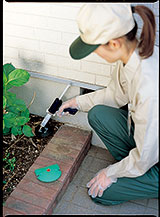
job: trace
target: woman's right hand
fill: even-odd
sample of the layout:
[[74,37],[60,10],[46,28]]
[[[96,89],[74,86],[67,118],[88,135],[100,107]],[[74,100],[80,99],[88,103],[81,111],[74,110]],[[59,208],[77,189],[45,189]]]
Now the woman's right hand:
[[65,112],[64,114],[63,110],[67,108],[74,108],[78,109],[78,105],[76,101],[76,98],[73,98],[63,103],[59,109],[57,113],[58,116],[61,117],[63,116],[61,115],[68,115],[69,113],[70,112]]

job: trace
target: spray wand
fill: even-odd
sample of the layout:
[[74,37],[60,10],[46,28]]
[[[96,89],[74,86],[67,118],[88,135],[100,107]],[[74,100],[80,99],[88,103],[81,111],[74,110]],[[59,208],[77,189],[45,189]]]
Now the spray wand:
[[[52,115],[55,116],[57,111],[58,111],[60,107],[62,104],[62,100],[61,100],[64,95],[67,91],[71,85],[70,83],[65,89],[62,94],[61,94],[59,98],[56,98],[49,108],[46,111],[47,113],[40,125],[41,126],[36,127],[35,132],[37,136],[41,137],[45,137],[49,135],[50,133],[48,128],[46,127],[45,127]],[[64,112],[69,112],[69,114],[74,115],[79,110],[75,108],[67,108],[62,111]]]

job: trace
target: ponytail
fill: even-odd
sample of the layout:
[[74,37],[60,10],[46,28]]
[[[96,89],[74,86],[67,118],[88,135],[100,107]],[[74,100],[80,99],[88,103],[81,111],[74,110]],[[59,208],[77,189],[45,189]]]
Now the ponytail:
[[[139,55],[143,58],[147,58],[153,54],[155,39],[156,26],[155,19],[153,12],[148,8],[142,5],[136,5],[138,6],[133,6],[131,7],[132,11],[132,13],[136,13],[142,18],[143,22],[143,26],[138,45],[139,51]],[[131,40],[135,39],[135,37],[137,30],[137,24],[135,20],[135,27],[127,34],[126,35],[127,39],[131,41]]]

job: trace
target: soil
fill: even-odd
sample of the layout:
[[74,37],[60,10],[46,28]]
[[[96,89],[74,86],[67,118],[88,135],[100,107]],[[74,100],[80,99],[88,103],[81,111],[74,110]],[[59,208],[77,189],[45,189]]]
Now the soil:
[[46,137],[42,138],[37,137],[35,134],[35,128],[40,124],[43,119],[43,117],[36,115],[30,114],[30,121],[26,124],[31,127],[34,134],[34,136],[29,138],[23,135],[17,136],[13,138],[13,136],[11,135],[7,135],[3,136],[3,203],[4,203],[12,192],[16,187],[21,180],[25,175],[29,169],[36,159],[40,154],[48,143],[51,138],[52,138],[59,128],[63,123],[58,122],[52,119],[50,119],[46,126],[53,130],[52,131],[50,135]]

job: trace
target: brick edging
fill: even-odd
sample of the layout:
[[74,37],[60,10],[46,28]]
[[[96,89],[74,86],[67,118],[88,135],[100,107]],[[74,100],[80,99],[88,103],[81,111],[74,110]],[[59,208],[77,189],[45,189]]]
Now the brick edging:
[[[48,214],[52,214],[54,208],[64,193],[68,185],[73,178],[90,147],[91,137],[91,131],[84,130],[76,127],[66,125],[62,125],[56,133],[30,168],[30,169],[11,194],[5,203],[3,207],[3,216],[17,214],[15,215],[21,214],[25,215],[32,214],[37,214],[41,215]],[[61,177],[57,181],[50,183],[45,183],[38,181],[34,173],[35,169],[57,163],[60,167],[62,173]]]

